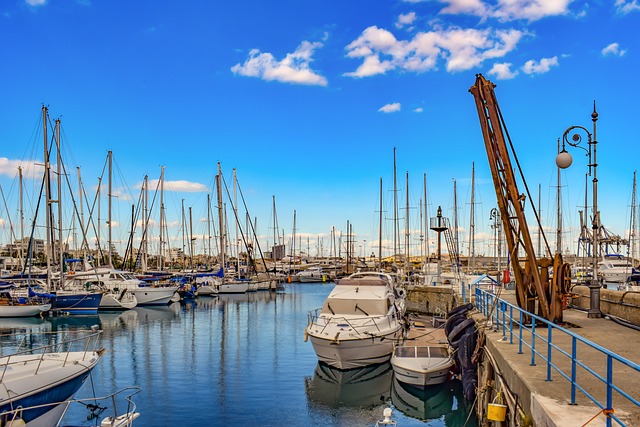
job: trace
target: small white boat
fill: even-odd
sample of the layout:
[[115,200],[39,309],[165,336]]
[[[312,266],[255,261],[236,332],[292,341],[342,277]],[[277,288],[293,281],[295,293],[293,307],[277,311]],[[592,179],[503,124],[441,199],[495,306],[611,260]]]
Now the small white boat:
[[13,295],[11,291],[17,287],[14,284],[6,282],[0,282],[0,318],[27,317],[37,316],[47,311],[51,308],[51,303],[46,299],[38,297],[18,296]]
[[320,266],[313,266],[305,269],[297,273],[298,281],[302,283],[310,283],[327,282],[327,275]]
[[137,305],[137,299],[135,295],[130,291],[126,289],[123,289],[118,292],[104,292],[98,309],[111,310],[125,310],[133,308]]
[[423,321],[413,321],[408,336],[404,343],[396,347],[391,357],[391,364],[398,381],[417,387],[425,387],[442,383],[450,379],[450,372],[454,364],[454,359],[447,342],[443,328],[427,327]]

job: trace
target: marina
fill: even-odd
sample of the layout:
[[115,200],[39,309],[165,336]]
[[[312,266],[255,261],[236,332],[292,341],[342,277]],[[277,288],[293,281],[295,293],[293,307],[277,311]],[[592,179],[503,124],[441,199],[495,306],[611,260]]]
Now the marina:
[[[389,362],[352,370],[338,370],[319,363],[310,342],[304,342],[303,335],[309,309],[322,305],[335,283],[302,284],[287,284],[283,292],[259,292],[202,297],[161,307],[138,307],[120,312],[102,312],[88,316],[53,316],[48,318],[0,319],[2,333],[36,331],[72,331],[97,325],[102,331],[100,343],[106,350],[76,397],[80,399],[106,395],[130,386],[138,386],[142,390],[132,398],[140,415],[132,425],[186,425],[230,425],[295,425],[374,426],[388,406],[393,409],[392,419],[400,426],[461,426],[471,410],[462,397],[460,387],[453,381],[433,390],[413,390],[393,382],[393,372]],[[86,420],[87,408],[71,407],[66,422],[84,426],[95,425],[96,419]],[[475,426],[473,415],[468,425]]]

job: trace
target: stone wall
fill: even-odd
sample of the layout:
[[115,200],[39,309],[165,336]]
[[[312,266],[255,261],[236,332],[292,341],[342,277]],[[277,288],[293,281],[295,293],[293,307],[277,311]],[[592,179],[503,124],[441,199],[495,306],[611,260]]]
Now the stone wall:
[[[600,309],[603,314],[610,315],[623,319],[635,324],[640,324],[640,292],[630,291],[622,291],[606,289],[600,289]],[[588,286],[574,286],[571,291],[571,303],[581,309],[586,310],[590,308],[590,294]]]
[[445,314],[453,308],[461,303],[460,297],[456,295],[453,289],[444,287],[434,286],[410,286],[407,286],[407,296],[406,301],[407,307],[407,311],[434,315]]

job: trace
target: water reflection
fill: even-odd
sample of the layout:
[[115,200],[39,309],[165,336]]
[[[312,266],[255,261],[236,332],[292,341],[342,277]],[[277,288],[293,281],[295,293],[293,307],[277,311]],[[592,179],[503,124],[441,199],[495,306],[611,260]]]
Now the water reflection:
[[[400,382],[394,377],[391,388],[391,401],[395,408],[410,417],[425,421],[441,420],[443,426],[453,427],[465,425],[469,413],[473,408],[465,401],[460,381],[455,380],[423,388],[414,387]],[[471,415],[472,419],[466,425],[477,425],[475,415]]]
[[390,388],[393,370],[389,362],[382,364],[347,370],[338,370],[318,361],[313,378],[309,377],[305,378],[305,389],[309,400],[332,407],[358,407],[376,405],[386,402],[390,397]]

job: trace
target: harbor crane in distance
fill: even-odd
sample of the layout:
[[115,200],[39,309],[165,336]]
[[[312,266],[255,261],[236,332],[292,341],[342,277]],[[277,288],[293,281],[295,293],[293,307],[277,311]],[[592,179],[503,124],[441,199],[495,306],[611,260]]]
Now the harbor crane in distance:
[[[468,90],[474,97],[476,105],[497,198],[497,203],[502,219],[516,285],[516,299],[519,307],[531,313],[536,313],[541,317],[555,323],[563,323],[563,303],[570,289],[570,265],[562,261],[562,256],[559,252],[551,259],[551,252],[545,236],[544,240],[549,257],[537,259],[529,230],[526,221],[524,204],[527,197],[518,191],[515,175],[509,152],[509,146],[519,169],[519,164],[494,92],[495,84],[485,79],[482,74],[477,74],[475,84]],[[553,267],[553,277],[550,278],[549,267]]]

